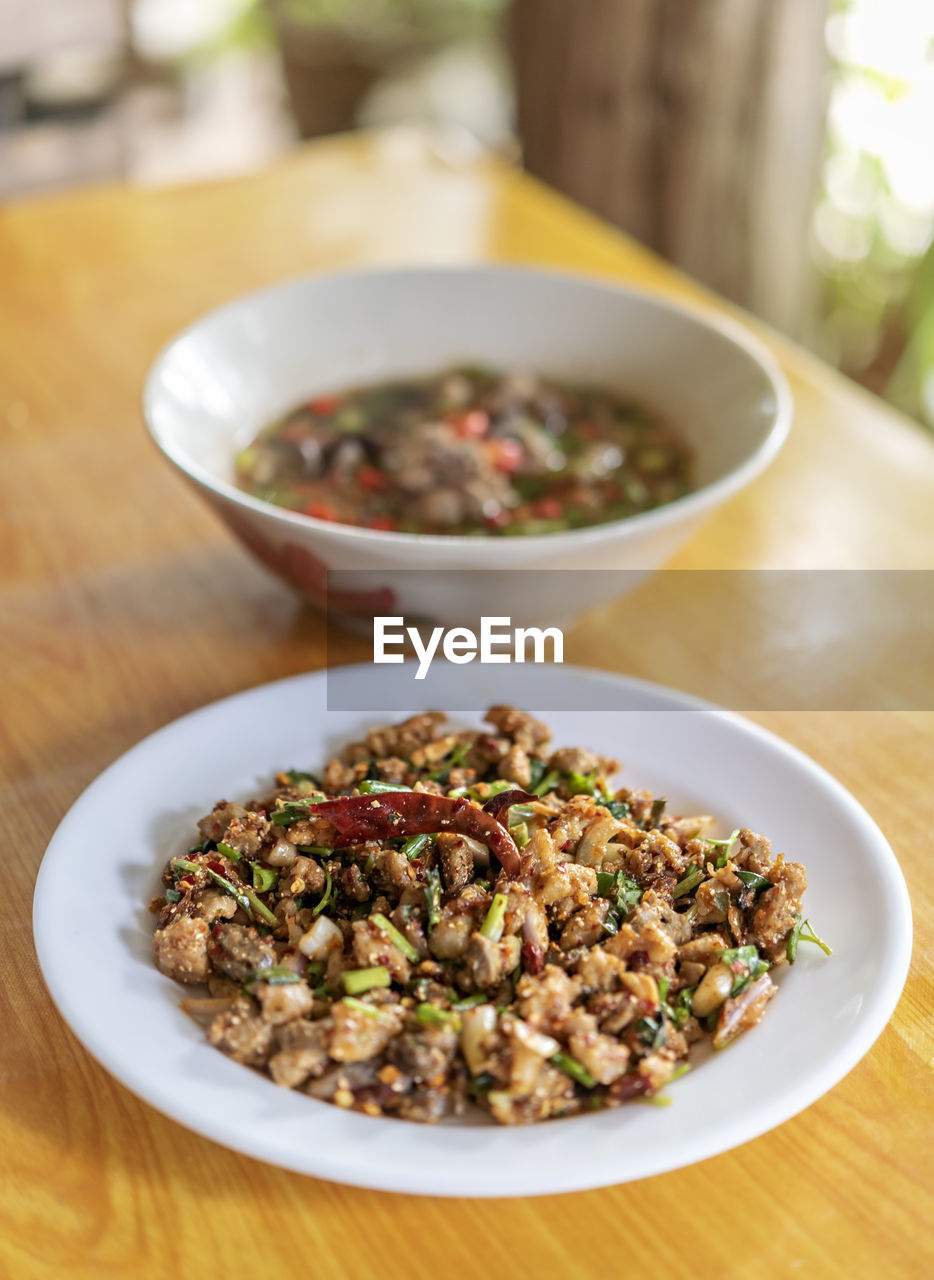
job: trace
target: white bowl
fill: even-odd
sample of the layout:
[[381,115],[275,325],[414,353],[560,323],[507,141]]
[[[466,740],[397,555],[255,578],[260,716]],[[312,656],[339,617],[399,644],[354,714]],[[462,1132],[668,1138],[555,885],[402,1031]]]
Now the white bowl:
[[[142,405],[149,430],[160,449],[196,486],[238,536],[265,564],[314,600],[346,615],[399,614],[451,622],[485,614],[511,616],[514,622],[558,621],[550,594],[529,570],[652,570],[669,557],[707,516],[766,467],[785,440],[792,416],[792,394],[774,359],[744,329],[710,312],[683,308],[648,294],[577,276],[518,266],[371,270],[297,279],[236,300],[197,321],[162,351],[147,377]],[[675,423],[694,452],[695,491],[642,515],[572,531],[513,538],[417,535],[375,531],[323,521],[267,504],[235,487],[234,455],[270,419],[315,393],[412,375],[430,374],[463,363],[533,370],[549,376],[599,385],[635,398]],[[561,620],[565,621],[622,589],[613,574],[564,575]],[[493,570],[525,570],[523,575],[488,575]]]

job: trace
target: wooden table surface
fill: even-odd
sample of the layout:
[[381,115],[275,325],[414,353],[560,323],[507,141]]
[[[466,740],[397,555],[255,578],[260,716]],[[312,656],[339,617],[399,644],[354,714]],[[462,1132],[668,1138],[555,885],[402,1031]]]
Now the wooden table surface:
[[[637,1184],[540,1200],[451,1202],[355,1190],[266,1167],[193,1135],[134,1099],[81,1049],[51,1005],[39,976],[29,931],[32,887],[44,846],[67,808],[105,765],[147,733],[199,705],[248,686],[324,664],[327,638],[321,619],[251,561],[149,445],[140,426],[139,391],[148,362],[173,331],[228,297],[299,272],[374,262],[517,260],[565,265],[685,296],[700,290],[620,235],[510,169],[407,132],[317,143],[263,174],[194,189],[142,190],[114,186],[23,202],[0,211],[0,784],[7,893],[0,930],[2,1011],[0,1118],[0,1275],[13,1278],[292,1275],[441,1277],[679,1275],[715,1276],[902,1277],[934,1274],[934,1030],[934,896],[930,872],[934,715],[918,713],[773,713],[756,717],[814,756],[851,789],[888,834],[907,876],[915,908],[915,955],[907,989],[888,1029],[848,1079],[800,1116],[732,1153]],[[787,342],[765,334],[791,379],[798,409],[790,442],[768,474],[714,517],[675,561],[682,567],[815,567],[931,568],[934,557],[934,445],[924,432]],[[630,662],[613,607],[584,622],[568,637],[567,659],[618,670]],[[363,642],[341,637],[341,661],[367,658]]]

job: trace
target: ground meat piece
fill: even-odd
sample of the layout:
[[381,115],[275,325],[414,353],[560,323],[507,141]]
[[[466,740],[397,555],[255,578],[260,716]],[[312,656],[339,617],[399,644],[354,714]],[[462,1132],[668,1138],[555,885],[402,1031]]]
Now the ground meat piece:
[[521,940],[515,936],[507,936],[496,944],[478,932],[474,932],[470,938],[467,950],[466,963],[467,972],[476,989],[487,990],[495,987],[518,966],[521,950]]
[[274,1037],[274,1051],[269,1059],[268,1067],[275,1084],[289,1088],[295,1088],[304,1083],[310,1076],[317,1077],[323,1074],[328,1062],[328,1047],[332,1025],[330,1019],[323,1019],[313,1022],[304,1019],[290,1022],[277,1028]]
[[446,1085],[441,1087],[426,1087],[416,1088],[400,1097],[395,1112],[400,1118],[419,1123],[436,1123],[457,1109],[455,1095]]
[[576,796],[564,805],[555,821],[550,825],[550,833],[558,856],[568,859],[573,859],[578,845],[586,829],[598,813],[591,797],[583,796]]
[[769,874],[774,886],[764,891],[758,899],[752,922],[752,938],[773,961],[781,959],[784,955],[788,935],[795,923],[795,915],[801,911],[801,898],[807,887],[807,874],[802,864],[792,862],[787,864],[780,855]]
[[600,1084],[609,1084],[624,1074],[629,1064],[630,1050],[614,1038],[598,1030],[596,1017],[577,1009],[572,1016],[566,1028],[570,1034],[568,1044],[570,1053]]
[[337,834],[334,827],[327,819],[317,816],[313,816],[294,822],[288,829],[288,839],[294,846],[316,846],[330,848],[334,847]]
[[313,1078],[305,1085],[305,1090],[310,1096],[326,1101],[349,1107],[353,1102],[353,1091],[370,1087],[377,1083],[377,1073],[380,1067],[379,1059],[345,1063],[326,1070],[319,1078]]
[[738,833],[737,841],[731,851],[732,860],[736,865],[761,874],[767,874],[772,864],[770,841],[764,836],[753,832],[747,828],[741,828]]
[[357,863],[352,863],[341,873],[341,885],[347,896],[358,902],[367,901],[371,895],[371,889],[360,868]]
[[222,799],[214,807],[211,813],[197,822],[198,829],[203,838],[217,842],[222,840],[229,824],[236,818],[246,817],[247,811],[243,806]]
[[679,948],[678,955],[679,961],[686,961],[699,962],[706,968],[718,961],[720,951],[728,949],[732,945],[723,933],[717,931],[705,933],[685,943]]
[[369,877],[375,887],[395,897],[402,893],[412,882],[415,874],[405,855],[400,849],[390,848],[381,848],[377,854]]
[[552,754],[548,762],[548,768],[564,772],[571,772],[583,775],[589,775],[599,768],[601,763],[600,759],[594,752],[581,748],[562,748]]
[[624,971],[626,965],[617,957],[612,955],[600,947],[592,947],[576,963],[575,970],[585,991],[610,991],[618,986],[620,974]]
[[602,808],[598,808],[584,831],[575,851],[575,860],[580,864],[599,868],[607,858],[617,852],[617,847],[611,844],[624,825]]
[[155,932],[153,946],[155,963],[160,972],[180,982],[194,984],[205,982],[210,970],[207,946],[211,934],[206,920],[181,916],[165,927]]
[[575,1097],[573,1081],[563,1072],[545,1062],[537,1074],[534,1094],[518,1098],[506,1091],[494,1090],[488,1096],[490,1110],[500,1123],[510,1125],[534,1123],[555,1116],[569,1114],[578,1108]]
[[411,977],[411,966],[409,962],[398,949],[380,929],[368,919],[353,922],[352,929],[354,960],[359,967],[365,968],[383,965],[387,968],[393,980],[403,984],[407,983]]
[[230,920],[237,911],[237,904],[231,896],[219,890],[213,889],[206,889],[201,894],[197,904],[198,909],[202,918],[209,923],[222,919]]
[[567,951],[577,947],[589,947],[606,935],[603,926],[609,907],[609,901],[600,899],[571,916],[561,932],[559,943],[562,950]]
[[712,877],[699,886],[695,893],[696,913],[695,920],[698,925],[709,925],[723,923],[727,918],[731,904],[730,889],[738,890],[742,888],[742,884],[727,866],[714,873]]
[[680,846],[659,831],[655,830],[643,834],[636,847],[626,854],[626,865],[630,874],[644,879],[671,874],[676,880],[681,878],[688,864],[688,860]]
[[388,1060],[406,1074],[416,1080],[431,1080],[448,1072],[458,1045],[458,1034],[449,1027],[429,1027],[416,1031],[406,1032],[397,1036],[392,1042],[387,1053]]
[[252,1066],[262,1066],[267,1060],[272,1043],[273,1028],[259,1016],[252,1001],[244,998],[238,1000],[227,1010],[217,1015],[212,1021],[208,1029],[207,1036],[209,1042],[235,1061]]
[[263,1018],[272,1025],[279,1026],[299,1018],[304,1018],[311,1012],[314,1000],[311,990],[304,982],[280,983],[275,984],[260,982],[252,985],[251,992],[260,1004]]
[[242,855],[251,858],[255,857],[269,840],[272,826],[262,813],[250,812],[242,816],[236,816],[229,823],[222,838],[224,843]]
[[307,894],[316,895],[322,893],[326,885],[326,874],[324,869],[316,859],[305,855],[300,855],[280,875],[278,885],[280,893],[296,896]]
[[547,964],[541,974],[534,976],[526,974],[521,977],[517,986],[518,1010],[522,1018],[538,1029],[550,1034],[557,1034],[563,1026],[571,1011],[571,1007],[580,990],[580,982],[555,965]]
[[545,724],[528,714],[508,705],[495,705],[487,711],[485,718],[518,746],[529,753],[541,756],[549,744],[551,735],[549,728]]
[[390,1041],[402,1027],[402,1014],[397,1008],[352,1005],[343,1000],[335,1003],[332,1013],[333,1024],[329,1045],[329,1055],[336,1061],[350,1063],[367,1060],[382,1052]]
[[436,837],[436,849],[440,859],[445,888],[452,893],[460,892],[473,878],[475,856],[488,856],[486,847],[469,837],[445,831]]
[[499,762],[497,772],[499,778],[515,782],[520,788],[527,789],[531,784],[531,761],[527,752],[521,747],[514,744]]
[[462,959],[466,954],[471,935],[476,923],[468,913],[459,915],[443,916],[430,932],[428,939],[428,946],[432,955],[441,960]]
[[375,728],[367,734],[366,743],[367,753],[375,759],[381,759],[392,756],[410,757],[416,749],[431,741],[438,736],[438,727],[447,721],[447,716],[440,712],[430,712],[416,715],[397,725]]
[[326,765],[322,775],[322,781],[326,794],[332,795],[352,787],[356,779],[355,772],[352,766],[344,763],[339,758],[332,758]]
[[534,895],[541,905],[558,904],[555,911],[559,917],[572,914],[578,907],[588,905],[597,888],[596,872],[593,868],[566,862],[557,864],[552,870],[537,878],[533,886]]
[[276,953],[273,940],[260,937],[255,928],[232,923],[216,926],[211,954],[214,967],[231,978],[241,982],[262,969],[276,963]]

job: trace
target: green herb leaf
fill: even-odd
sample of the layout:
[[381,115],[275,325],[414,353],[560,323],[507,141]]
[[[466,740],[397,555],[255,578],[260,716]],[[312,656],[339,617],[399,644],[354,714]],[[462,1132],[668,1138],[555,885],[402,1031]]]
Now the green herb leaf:
[[771,883],[768,878],[758,873],[750,871],[737,869],[734,873],[740,881],[748,887],[754,888],[757,891],[772,887]]
[[178,903],[181,899],[182,895],[177,889],[167,889],[164,896],[168,903]]
[[611,816],[619,820],[627,819],[630,814],[630,806],[626,801],[615,799],[607,799],[600,802],[602,806],[608,810]]
[[561,781],[561,773],[557,770],[550,770],[543,775],[539,782],[529,788],[530,792],[536,796],[541,797],[547,794],[555,788]]

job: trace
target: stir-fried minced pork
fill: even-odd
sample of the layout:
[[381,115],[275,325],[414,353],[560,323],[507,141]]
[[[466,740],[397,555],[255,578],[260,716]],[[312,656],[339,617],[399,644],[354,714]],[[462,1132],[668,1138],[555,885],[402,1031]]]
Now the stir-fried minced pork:
[[618,764],[581,747],[551,751],[548,727],[516,707],[496,706],[486,716],[495,731],[452,731],[441,713],[417,715],[400,725],[378,728],[325,765],[320,778],[293,770],[278,775],[271,795],[244,805],[222,801],[197,825],[202,840],[165,867],[153,956],[160,971],[186,985],[206,984],[210,996],[184,1000],[185,1010],[206,1021],[208,1041],[236,1061],[266,1071],[276,1084],[364,1113],[432,1123],[476,1103],[503,1124],[520,1124],[607,1107],[655,1094],[688,1066],[690,1046],[708,1036],[719,1049],[758,1023],[778,989],[771,975],[807,940],[827,949],[803,918],[804,866],[772,855],[768,839],[745,828],[714,840],[711,817],[669,814],[663,799],[608,783]]

